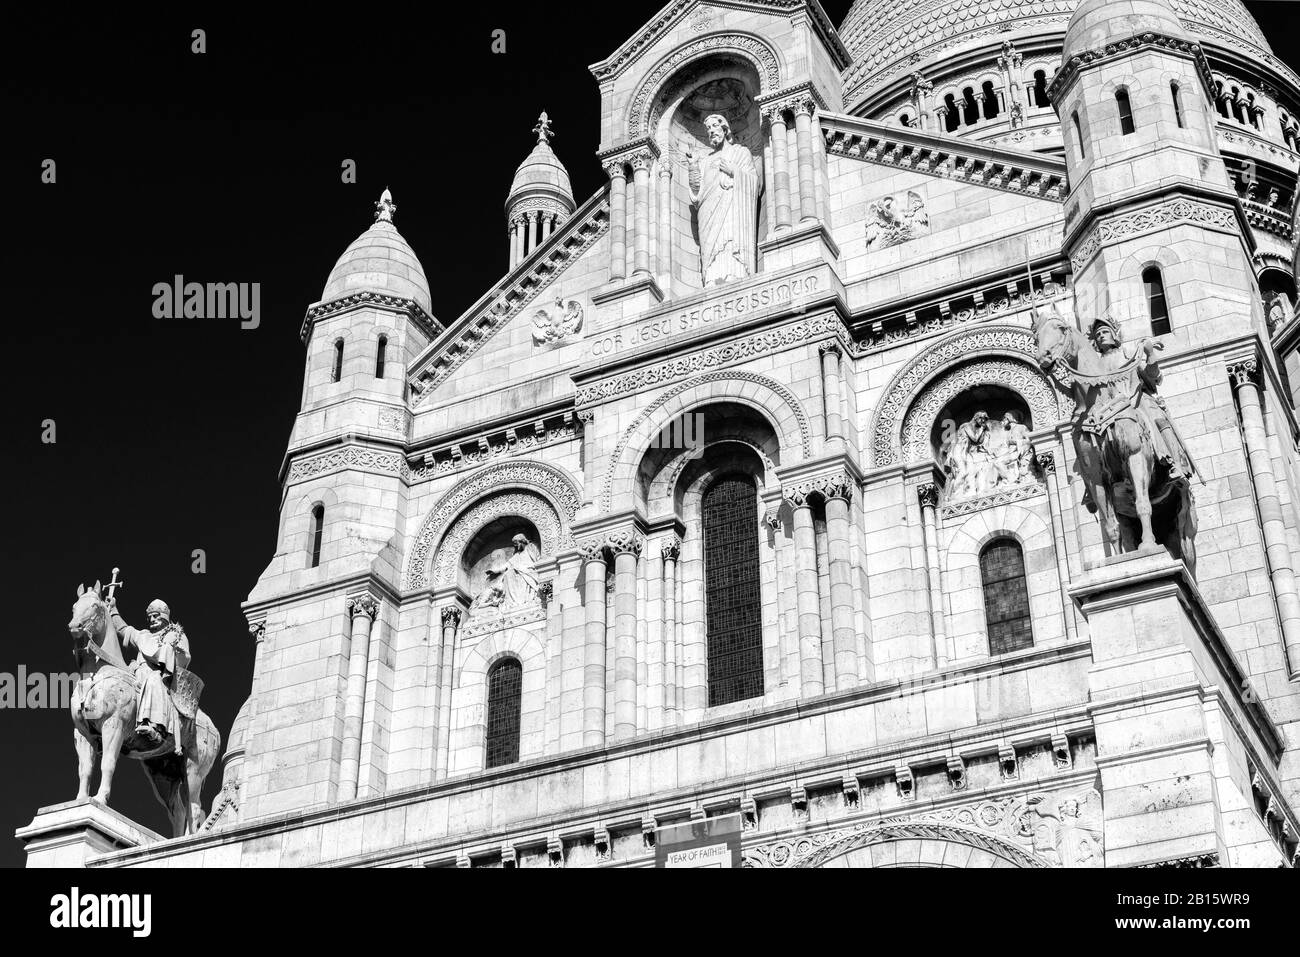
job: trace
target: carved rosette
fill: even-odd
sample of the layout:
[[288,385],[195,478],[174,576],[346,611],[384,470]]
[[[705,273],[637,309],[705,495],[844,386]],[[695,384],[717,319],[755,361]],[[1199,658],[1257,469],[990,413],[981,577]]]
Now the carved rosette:
[[372,622],[376,619],[378,610],[378,602],[369,594],[350,597],[346,601],[346,607],[351,618],[355,619],[357,615],[364,615]]

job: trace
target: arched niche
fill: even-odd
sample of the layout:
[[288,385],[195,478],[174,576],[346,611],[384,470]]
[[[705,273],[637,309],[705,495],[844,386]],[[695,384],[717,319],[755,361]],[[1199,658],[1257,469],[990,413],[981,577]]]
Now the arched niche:
[[514,555],[515,549],[513,541],[516,535],[523,535],[531,545],[540,548],[540,534],[535,524],[527,518],[512,514],[504,514],[487,522],[468,540],[457,564],[457,584],[470,596],[478,595],[486,585],[488,568],[506,563]]
[[660,89],[651,113],[652,133],[661,150],[660,164],[671,166],[669,210],[671,229],[683,254],[674,256],[673,268],[674,280],[693,290],[701,288],[699,224],[690,200],[688,154],[701,158],[712,149],[704,122],[710,115],[719,114],[726,118],[735,142],[743,146],[754,159],[759,191],[755,199],[755,271],[762,267],[757,258],[757,245],[766,235],[767,223],[763,197],[765,140],[761,112],[755,99],[764,88],[755,64],[740,54],[724,51],[700,58],[681,67]]

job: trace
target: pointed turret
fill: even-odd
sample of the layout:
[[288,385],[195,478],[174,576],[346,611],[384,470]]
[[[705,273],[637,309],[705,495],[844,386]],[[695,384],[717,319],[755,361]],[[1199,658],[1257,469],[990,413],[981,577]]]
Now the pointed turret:
[[512,269],[545,241],[556,227],[570,216],[576,207],[567,171],[549,144],[553,133],[548,115],[543,111],[533,132],[537,135],[537,142],[532,151],[517,170],[506,201],[506,211],[510,241],[510,265]]

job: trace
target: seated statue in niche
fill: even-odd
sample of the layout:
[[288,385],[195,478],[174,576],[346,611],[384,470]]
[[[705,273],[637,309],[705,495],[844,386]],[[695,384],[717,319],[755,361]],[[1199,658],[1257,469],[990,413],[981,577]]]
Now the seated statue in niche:
[[990,426],[990,418],[986,410],[978,410],[970,420],[960,425],[940,449],[940,463],[949,478],[946,496],[950,499],[971,498],[989,494],[998,488],[1017,485],[1033,480],[1032,466],[1033,452],[1029,439],[1029,428],[1020,422],[1018,413],[1009,411],[1002,416],[1000,431]]
[[486,584],[474,599],[470,607],[471,616],[491,607],[503,611],[537,602],[539,579],[535,567],[538,550],[523,534],[517,534],[512,537],[513,554],[506,560],[495,562],[486,571]]
[[712,114],[704,120],[711,151],[700,160],[688,149],[686,153],[690,198],[697,215],[703,286],[707,287],[746,277],[754,273],[756,256],[757,202],[760,185],[756,164],[748,149],[735,142],[729,122],[721,114]]

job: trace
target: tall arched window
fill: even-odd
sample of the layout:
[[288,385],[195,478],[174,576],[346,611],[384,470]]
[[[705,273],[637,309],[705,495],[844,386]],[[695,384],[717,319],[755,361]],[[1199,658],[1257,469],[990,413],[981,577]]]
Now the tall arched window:
[[323,504],[318,503],[312,507],[312,515],[310,536],[311,546],[311,562],[310,567],[314,568],[319,566],[320,562],[323,537],[324,513],[324,508]]
[[1120,122],[1122,135],[1128,135],[1135,132],[1135,125],[1128,91],[1122,87],[1116,91],[1115,96]]
[[342,339],[337,339],[334,344],[334,357],[332,373],[332,382],[338,382],[341,380],[344,345]]
[[1082,132],[1081,125],[1077,112],[1072,114],[1072,120],[1077,148],[1080,159],[1085,159],[1086,155],[1084,139]]
[[1000,655],[1033,646],[1032,628],[1022,549],[1018,542],[1008,537],[991,541],[981,552],[979,561],[982,581],[986,623],[990,654]]
[[378,339],[376,356],[375,379],[384,379],[384,372],[388,340],[386,336],[380,335]]
[[516,658],[507,657],[494,664],[487,674],[487,714],[485,767],[489,769],[515,763],[519,760],[522,679],[522,665]]
[[1160,267],[1152,265],[1143,270],[1142,276],[1148,307],[1152,335],[1163,335],[1172,331]]
[[994,88],[994,84],[990,81],[985,81],[982,86],[982,91],[984,95],[983,106],[983,114],[985,119],[992,119],[997,117],[1000,112],[1000,106],[998,94]]
[[953,94],[947,94],[944,100],[944,104],[946,108],[944,115],[945,121],[945,131],[952,132],[956,130],[960,124],[961,119],[958,107]]
[[1171,94],[1177,126],[1182,129],[1185,125],[1180,89],[1179,85],[1175,82],[1171,82]]
[[979,121],[979,106],[977,102],[973,88],[967,87],[963,92],[963,120],[966,126],[973,125]]
[[1047,95],[1046,89],[1047,85],[1047,79],[1045,71],[1041,70],[1037,70],[1034,74],[1033,96],[1035,105],[1040,108],[1045,108],[1050,106],[1050,100]]
[[763,695],[763,666],[758,544],[757,491],[753,478],[742,473],[719,478],[706,490],[702,498],[703,542],[705,565],[705,609],[708,667],[708,705],[712,707]]

